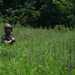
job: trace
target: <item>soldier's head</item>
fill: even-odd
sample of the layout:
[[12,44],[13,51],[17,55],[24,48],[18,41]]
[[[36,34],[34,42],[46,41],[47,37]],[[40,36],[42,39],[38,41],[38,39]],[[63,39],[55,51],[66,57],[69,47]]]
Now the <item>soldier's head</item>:
[[10,33],[12,32],[12,26],[10,24],[6,24],[4,27],[5,33],[9,34]]

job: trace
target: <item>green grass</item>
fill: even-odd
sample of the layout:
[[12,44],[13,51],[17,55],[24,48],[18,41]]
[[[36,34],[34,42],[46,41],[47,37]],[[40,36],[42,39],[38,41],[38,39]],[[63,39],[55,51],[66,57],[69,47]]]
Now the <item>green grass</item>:
[[[23,28],[19,27],[14,27],[13,32],[14,36],[15,34],[16,39],[16,43],[11,46],[9,45],[2,45],[1,43],[0,48],[0,75],[75,75],[75,34],[74,30],[65,29],[61,28],[63,29],[59,31],[58,29],[48,29],[50,30],[40,28],[40,29],[27,28],[21,27]],[[3,33],[3,24],[1,24],[0,35],[4,34]]]

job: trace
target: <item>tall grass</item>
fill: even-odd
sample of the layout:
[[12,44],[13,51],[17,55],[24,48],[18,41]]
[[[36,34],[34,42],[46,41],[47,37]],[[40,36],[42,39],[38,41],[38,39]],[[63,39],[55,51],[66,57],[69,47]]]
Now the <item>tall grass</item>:
[[[13,32],[14,36],[15,34],[16,39],[16,43],[11,46],[9,45],[2,45],[1,43],[0,48],[0,75],[75,75],[75,35],[74,30],[72,31],[68,29],[64,29],[60,30],[56,29],[48,29],[50,30],[40,28],[38,29],[29,28],[19,27],[14,27]],[[3,23],[0,28],[0,34],[3,34]]]

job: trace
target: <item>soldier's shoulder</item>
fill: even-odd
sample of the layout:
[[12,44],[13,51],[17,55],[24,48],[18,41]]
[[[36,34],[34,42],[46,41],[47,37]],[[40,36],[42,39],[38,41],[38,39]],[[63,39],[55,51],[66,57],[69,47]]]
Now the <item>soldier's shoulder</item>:
[[11,34],[12,37],[15,37],[13,36],[15,35]]

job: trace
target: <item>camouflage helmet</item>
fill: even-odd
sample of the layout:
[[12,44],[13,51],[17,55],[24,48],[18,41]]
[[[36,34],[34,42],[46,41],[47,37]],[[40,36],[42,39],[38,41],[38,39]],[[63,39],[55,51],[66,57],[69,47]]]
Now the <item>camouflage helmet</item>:
[[9,28],[9,30],[10,28],[12,32],[12,25],[8,24],[7,23],[4,27],[5,30]]

